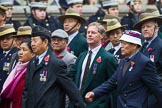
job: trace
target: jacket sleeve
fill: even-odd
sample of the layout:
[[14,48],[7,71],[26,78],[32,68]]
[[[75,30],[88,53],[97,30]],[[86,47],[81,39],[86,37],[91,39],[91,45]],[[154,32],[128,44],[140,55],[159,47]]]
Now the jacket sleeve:
[[149,61],[150,62],[146,63],[143,74],[142,75],[142,79],[144,82],[152,92],[157,98],[159,102],[159,104],[161,104],[160,106],[162,107],[162,85],[160,81],[160,78],[157,73],[156,70],[155,64],[153,62]]
[[105,81],[103,84],[96,88],[91,91],[94,92],[95,96],[95,98],[97,98],[102,96],[108,94],[117,88],[117,71],[116,71],[109,80]]
[[59,70],[57,73],[57,78],[56,80],[59,85],[61,85],[61,86],[64,90],[70,99],[73,104],[76,108],[85,108],[85,105],[82,98],[80,93],[78,89],[71,79],[70,78],[68,73],[67,70],[66,64],[62,62],[61,63],[60,61],[59,66],[57,70]]

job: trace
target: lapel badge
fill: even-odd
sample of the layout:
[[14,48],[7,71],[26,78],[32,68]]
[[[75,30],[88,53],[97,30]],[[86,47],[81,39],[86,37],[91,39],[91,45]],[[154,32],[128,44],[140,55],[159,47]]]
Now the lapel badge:
[[96,60],[97,63],[101,63],[102,61],[101,56],[99,56]]
[[95,76],[97,68],[97,64],[94,64],[93,67],[93,73]]
[[150,57],[149,57],[152,62],[154,62],[154,55],[150,55]]
[[152,48],[148,48],[148,52],[150,53],[153,49]]
[[136,62],[131,61],[130,65],[132,66],[129,68],[129,71],[132,71],[133,67],[134,69],[135,63]]
[[44,58],[45,64],[46,65],[48,65],[48,63],[50,55],[48,55]]

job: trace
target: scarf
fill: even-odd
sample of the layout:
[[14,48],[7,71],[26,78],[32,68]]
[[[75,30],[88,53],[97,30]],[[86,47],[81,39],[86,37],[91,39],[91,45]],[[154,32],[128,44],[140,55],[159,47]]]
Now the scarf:
[[11,72],[7,78],[3,86],[2,92],[1,92],[0,96],[2,97],[11,99],[13,92],[15,88],[22,76],[26,71],[28,63],[29,62],[24,63],[18,62],[15,67]]

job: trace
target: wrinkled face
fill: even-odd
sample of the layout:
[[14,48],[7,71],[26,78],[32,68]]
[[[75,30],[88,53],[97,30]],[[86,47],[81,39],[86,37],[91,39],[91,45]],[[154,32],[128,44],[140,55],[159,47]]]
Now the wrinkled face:
[[51,40],[51,44],[52,48],[55,52],[59,51],[63,51],[66,47],[67,43],[67,40],[62,38],[57,37],[53,37]]
[[152,39],[157,33],[158,29],[157,23],[156,25],[154,21],[148,21],[144,23],[141,27],[141,32],[145,39],[148,40]]
[[36,36],[38,37],[31,37],[31,46],[34,54],[39,55],[40,55],[45,52],[48,48],[48,40],[47,39],[43,40],[39,37],[41,36]]
[[29,48],[27,45],[27,43],[22,43],[20,46],[20,48],[18,52],[19,61],[23,63],[27,62],[31,60],[34,54],[33,53]]
[[0,45],[3,50],[7,51],[11,49],[13,47],[14,39],[11,34],[4,36],[0,38]]
[[114,47],[118,45],[120,42],[119,40],[123,34],[122,28],[121,30],[120,28],[115,30],[114,30],[109,33],[109,39],[112,44]]
[[137,47],[137,45],[127,42],[123,41],[121,41],[121,54],[126,57],[130,57],[135,51],[136,53]]
[[34,9],[36,10],[32,10],[32,13],[34,17],[38,20],[44,20],[46,17],[46,10],[44,9]]
[[81,16],[82,14],[82,4],[75,4],[72,6],[70,7],[77,11]]
[[88,44],[94,46],[99,46],[97,45],[101,44],[101,40],[103,37],[99,32],[98,28],[94,25],[88,27],[86,36],[87,42]]
[[119,16],[119,12],[118,7],[111,7],[107,9],[107,14],[109,14],[115,16]]
[[78,29],[79,31],[80,25],[81,24],[79,24],[77,19],[71,18],[66,18],[64,21],[63,27],[64,25],[64,30],[69,34],[71,34],[77,31]]
[[13,7],[7,7],[6,16],[7,18],[11,18],[12,16],[13,11]]
[[133,7],[134,5],[134,10],[138,13],[140,13],[142,10],[142,3],[140,2],[134,2],[134,3]]

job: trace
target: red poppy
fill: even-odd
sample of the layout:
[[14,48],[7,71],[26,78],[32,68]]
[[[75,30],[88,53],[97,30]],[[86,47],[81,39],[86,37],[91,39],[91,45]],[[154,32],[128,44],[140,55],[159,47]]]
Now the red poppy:
[[70,51],[70,47],[68,45],[66,48],[67,51]]
[[131,61],[131,67],[134,67],[135,63],[136,62]]
[[152,48],[148,48],[148,52],[151,52],[152,50]]
[[99,63],[103,62],[102,61],[101,57],[102,56],[98,57],[96,61]]
[[45,57],[44,60],[44,61],[48,62],[49,60],[49,55]]

